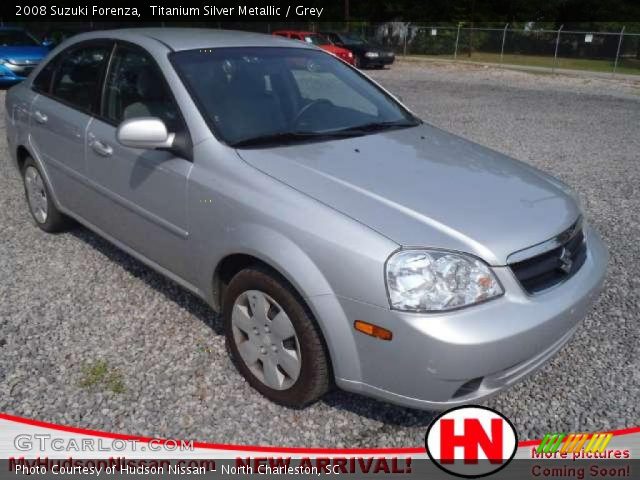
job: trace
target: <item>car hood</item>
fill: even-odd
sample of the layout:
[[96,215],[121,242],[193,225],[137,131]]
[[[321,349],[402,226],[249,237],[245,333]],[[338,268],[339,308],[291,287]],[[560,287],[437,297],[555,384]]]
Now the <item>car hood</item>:
[[6,59],[14,63],[20,63],[26,60],[36,63],[40,62],[49,52],[47,48],[39,46],[0,46],[0,58]]
[[451,249],[475,254],[493,265],[504,265],[510,254],[553,237],[572,225],[579,215],[579,208],[564,184],[528,165],[432,126],[422,126],[333,141],[292,145],[272,148],[238,150],[239,156],[256,168],[273,177],[366,225],[403,246],[421,246]]

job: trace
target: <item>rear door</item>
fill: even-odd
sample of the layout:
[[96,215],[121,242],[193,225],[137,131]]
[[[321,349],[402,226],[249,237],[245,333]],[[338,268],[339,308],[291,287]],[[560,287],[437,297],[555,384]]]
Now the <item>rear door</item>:
[[32,87],[38,94],[30,108],[31,146],[44,165],[59,201],[66,208],[82,216],[86,214],[83,199],[84,195],[88,193],[86,184],[85,139],[86,130],[91,115],[96,109],[98,105],[102,78],[113,43],[108,41],[94,41],[74,45],[59,54],[48,63],[35,79]]
[[177,134],[185,145],[190,144],[187,128],[162,72],[149,53],[137,46],[119,42],[114,51],[105,80],[100,114],[91,120],[87,130],[87,174],[99,193],[92,198],[92,216],[98,227],[160,266],[186,279],[192,277],[185,263],[186,244],[189,236],[186,209],[187,180],[193,164],[186,153],[164,150],[130,148],[119,143],[116,138],[117,127],[124,120],[141,117],[157,117],[164,121],[169,131]]

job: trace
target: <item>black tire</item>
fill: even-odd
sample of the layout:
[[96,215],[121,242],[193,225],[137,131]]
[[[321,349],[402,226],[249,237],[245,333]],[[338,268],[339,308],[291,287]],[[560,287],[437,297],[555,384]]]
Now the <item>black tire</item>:
[[[310,312],[290,285],[276,273],[260,266],[244,269],[233,277],[226,289],[223,301],[223,317],[227,348],[234,364],[251,386],[271,401],[287,407],[300,409],[318,400],[329,391],[332,385],[332,377],[328,353],[320,331]],[[235,341],[232,324],[232,313],[235,302],[243,293],[250,290],[257,290],[265,293],[278,303],[289,317],[295,331],[300,349],[301,365],[299,375],[295,383],[285,390],[279,390],[271,388],[254,375],[241,356]]]
[[37,226],[44,231],[50,233],[55,233],[67,230],[72,224],[71,219],[59,211],[55,205],[50,191],[46,183],[42,181],[43,188],[46,194],[47,201],[46,218],[43,222],[37,218],[35,213],[29,200],[27,189],[26,173],[28,168],[32,168],[36,170],[41,179],[45,178],[36,163],[31,157],[27,157],[22,167],[22,172],[23,184],[25,191],[25,196],[30,213]]
[[354,64],[355,68],[362,69],[363,67],[363,62],[360,57],[356,55],[354,59]]

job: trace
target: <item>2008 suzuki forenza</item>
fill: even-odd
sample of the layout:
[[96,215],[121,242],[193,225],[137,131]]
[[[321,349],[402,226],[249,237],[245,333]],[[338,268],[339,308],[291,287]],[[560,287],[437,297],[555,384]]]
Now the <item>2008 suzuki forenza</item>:
[[598,234],[585,221],[574,195],[563,183],[527,165],[422,122],[388,92],[349,65],[311,45],[265,35],[214,30],[136,29],[81,34],[59,46],[31,76],[7,93],[7,132],[11,154],[23,177],[28,205],[37,225],[48,233],[64,229],[71,217],[207,301],[223,318],[228,348],[236,366],[252,386],[273,401],[297,408],[319,399],[332,385],[410,407],[440,409],[479,400],[504,388],[541,366],[569,340],[602,287],[608,254]]

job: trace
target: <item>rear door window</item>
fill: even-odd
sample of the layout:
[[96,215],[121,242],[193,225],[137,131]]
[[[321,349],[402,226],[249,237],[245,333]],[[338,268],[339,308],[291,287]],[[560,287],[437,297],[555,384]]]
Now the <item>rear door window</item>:
[[98,106],[101,83],[107,61],[112,47],[111,43],[101,43],[75,47],[62,53],[53,77],[53,83],[51,91],[51,95],[69,105],[86,112],[95,112]]

